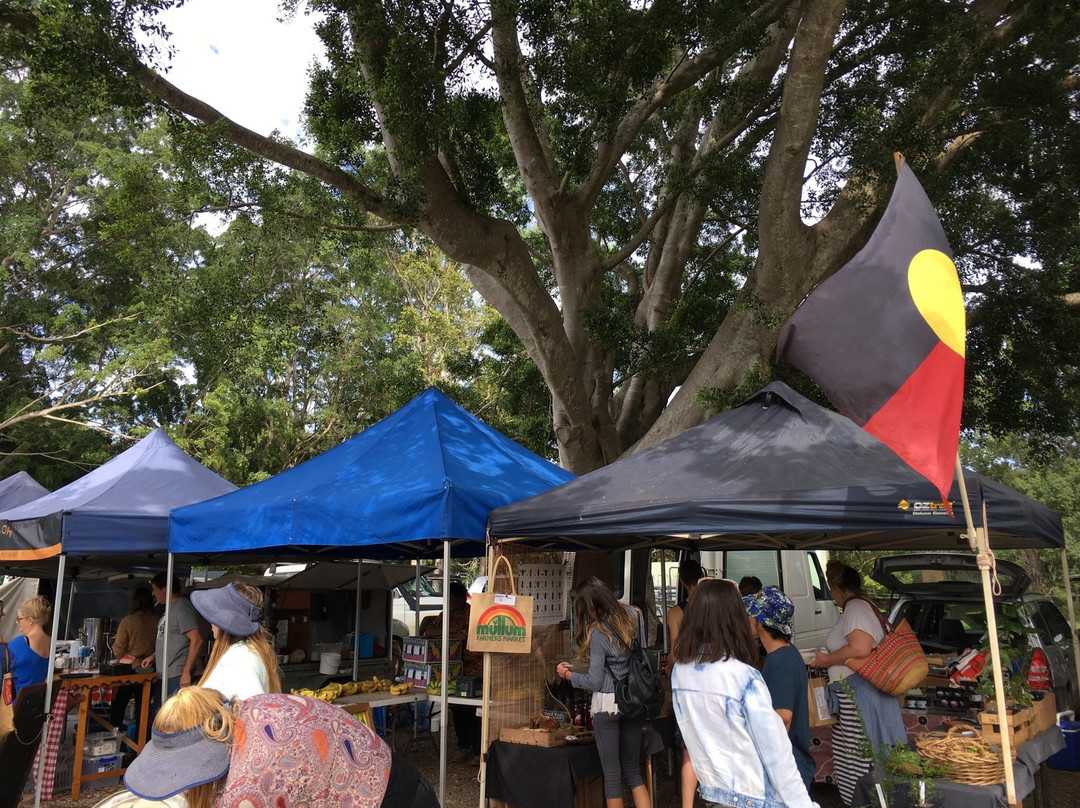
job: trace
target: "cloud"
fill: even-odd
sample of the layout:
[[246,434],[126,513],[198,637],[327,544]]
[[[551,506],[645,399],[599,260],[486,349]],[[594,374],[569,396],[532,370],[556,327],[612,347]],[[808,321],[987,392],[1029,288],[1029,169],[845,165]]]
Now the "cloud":
[[173,34],[168,44],[176,50],[167,77],[182,90],[208,103],[237,122],[263,135],[268,135],[276,128],[293,138],[300,136],[299,123],[306,94],[308,67],[325,52],[314,31],[315,17],[297,14],[287,22],[277,21],[277,3],[264,0],[191,0],[163,14],[161,19]]

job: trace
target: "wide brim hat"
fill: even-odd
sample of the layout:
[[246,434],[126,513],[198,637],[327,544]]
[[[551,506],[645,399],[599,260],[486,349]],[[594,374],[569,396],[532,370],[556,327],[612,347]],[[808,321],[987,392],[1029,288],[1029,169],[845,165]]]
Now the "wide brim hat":
[[230,583],[226,586],[213,589],[193,591],[190,595],[191,602],[196,611],[212,624],[235,637],[246,637],[254,634],[259,630],[263,609],[251,602]]
[[748,614],[762,624],[790,637],[793,633],[792,622],[794,611],[794,605],[790,598],[782,591],[774,587],[766,586],[760,592],[744,599]]
[[125,787],[136,796],[149,800],[164,800],[196,786],[216,781],[228,772],[230,764],[230,744],[209,738],[201,725],[192,728],[174,733],[163,733],[153,729],[151,739],[127,769],[123,779]]

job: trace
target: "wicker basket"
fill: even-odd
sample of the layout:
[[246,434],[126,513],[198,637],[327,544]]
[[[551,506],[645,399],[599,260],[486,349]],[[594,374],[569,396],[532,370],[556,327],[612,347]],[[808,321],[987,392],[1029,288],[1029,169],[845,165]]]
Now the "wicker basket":
[[[1000,749],[982,738],[963,734],[967,728],[962,726],[952,726],[945,732],[932,732],[919,735],[915,740],[917,752],[927,760],[948,770],[946,779],[963,784],[982,786],[997,784],[1005,780],[1003,757]],[[1012,755],[1014,759],[1016,752],[1014,748]]]

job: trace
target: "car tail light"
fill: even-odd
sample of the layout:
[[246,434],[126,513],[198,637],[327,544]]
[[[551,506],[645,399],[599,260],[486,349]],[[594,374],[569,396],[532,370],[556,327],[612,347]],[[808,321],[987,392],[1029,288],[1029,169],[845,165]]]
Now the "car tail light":
[[1036,649],[1033,654],[1027,678],[1028,687],[1032,690],[1053,690],[1053,685],[1052,676],[1048,658],[1042,649]]

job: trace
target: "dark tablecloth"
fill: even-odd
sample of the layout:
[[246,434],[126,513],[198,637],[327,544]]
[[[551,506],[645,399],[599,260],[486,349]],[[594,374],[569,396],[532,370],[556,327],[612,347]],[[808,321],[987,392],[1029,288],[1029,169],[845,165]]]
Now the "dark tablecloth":
[[[490,744],[487,762],[487,796],[524,808],[548,808],[573,805],[577,786],[580,781],[600,776],[602,771],[595,743],[571,744],[548,748],[495,741]],[[676,726],[674,717],[663,717],[650,722],[642,737],[642,751],[644,755],[650,755],[669,747],[668,740],[673,744]]]
[[[928,784],[927,801],[937,808],[1007,808],[1004,783],[991,786],[971,786],[944,780],[935,780]],[[1035,736],[1019,748],[1014,766],[1017,801],[1022,800],[1035,789],[1034,776],[1043,762],[1065,746],[1064,736],[1059,727],[1054,727]],[[875,786],[879,781],[875,774],[871,773],[858,780],[851,808],[880,808]],[[886,795],[890,808],[909,808],[914,804],[905,785],[893,789]]]

